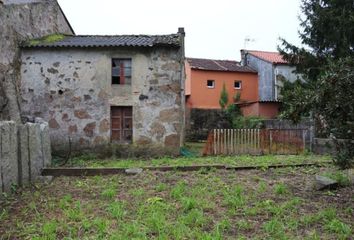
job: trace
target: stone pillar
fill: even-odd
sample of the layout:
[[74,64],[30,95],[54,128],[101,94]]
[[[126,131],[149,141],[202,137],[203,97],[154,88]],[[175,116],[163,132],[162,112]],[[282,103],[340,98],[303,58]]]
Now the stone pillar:
[[17,131],[17,127],[14,121],[10,121],[8,122],[0,122],[1,135],[0,154],[1,155],[0,160],[1,184],[2,191],[7,192],[11,190],[11,184],[18,184],[18,150]]
[[30,180],[31,182],[35,182],[37,180],[41,173],[41,169],[43,168],[43,161],[44,163],[42,151],[41,136],[41,131],[40,126],[39,124],[31,123],[27,123],[28,132],[28,136],[29,142],[28,140],[29,158]]
[[44,122],[43,121],[40,125],[41,137],[41,148],[43,156],[43,167],[49,167],[51,164],[52,157],[51,154],[51,144],[50,139],[49,128],[48,123]]
[[28,129],[27,125],[18,125],[18,129],[19,133],[18,135],[19,143],[19,185],[22,186],[27,184],[30,183],[30,169],[29,162],[30,164],[29,157],[29,147],[28,142],[29,140]]

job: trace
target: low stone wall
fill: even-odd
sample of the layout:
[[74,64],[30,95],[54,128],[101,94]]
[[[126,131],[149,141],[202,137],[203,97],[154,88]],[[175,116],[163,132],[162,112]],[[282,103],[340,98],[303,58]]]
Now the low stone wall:
[[314,138],[313,145],[313,152],[316,154],[335,154],[335,146],[333,140],[334,139],[324,138]]
[[229,128],[231,127],[229,123],[225,118],[224,114],[221,110],[215,109],[188,109],[187,112],[188,112],[186,120],[186,141],[195,141],[206,140],[210,130],[212,129],[225,128]]
[[313,121],[309,120],[304,120],[297,124],[294,124],[292,121],[283,119],[267,119],[263,120],[264,127],[270,129],[308,129],[313,128],[314,124]]
[[23,125],[17,125],[15,122],[9,121],[0,122],[0,192],[6,192],[10,191],[12,185],[16,185],[21,186],[38,181],[40,178],[42,168],[51,164],[51,152],[48,123],[27,123]]

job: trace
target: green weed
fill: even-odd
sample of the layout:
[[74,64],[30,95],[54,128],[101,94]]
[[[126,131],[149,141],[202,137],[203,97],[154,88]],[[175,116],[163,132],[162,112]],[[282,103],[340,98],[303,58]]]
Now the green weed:
[[180,221],[184,224],[190,227],[202,227],[207,221],[202,210],[198,209],[193,209],[186,214],[187,215],[182,215],[179,220]]
[[228,190],[224,191],[224,201],[225,205],[229,207],[229,208],[238,209],[244,206],[245,204],[245,197],[243,193],[243,187],[238,185],[233,187],[230,189],[226,189]]
[[267,184],[263,181],[260,181],[258,185],[257,192],[260,193],[264,193],[265,192],[267,188]]
[[102,197],[106,199],[112,199],[116,196],[117,192],[116,189],[110,188],[103,190],[101,194]]
[[198,203],[196,199],[191,197],[182,197],[180,201],[181,201],[181,204],[184,211],[189,211],[197,207]]
[[56,239],[56,233],[58,225],[56,221],[54,220],[44,223],[44,224],[42,228],[42,232],[44,236],[48,239]]
[[288,193],[288,191],[287,186],[283,183],[278,183],[280,184],[276,184],[274,187],[274,193],[280,195],[282,195]]
[[332,219],[332,220],[328,222],[325,226],[325,228],[328,232],[333,233],[339,234],[341,239],[345,239],[349,237],[350,236],[352,231],[351,230],[350,226],[344,223],[337,219]]
[[248,221],[244,220],[240,220],[236,222],[236,227],[237,225],[238,230],[248,230],[252,229],[252,226]]
[[187,186],[185,182],[184,181],[180,181],[172,188],[170,193],[172,198],[177,199],[178,199],[184,196],[186,190],[186,186]]
[[126,207],[124,202],[116,201],[114,202],[109,204],[107,210],[111,215],[113,217],[116,219],[122,219],[126,213],[125,209]]
[[270,236],[275,238],[276,239],[286,239],[285,228],[282,222],[275,218],[272,219],[264,223],[262,227],[263,227],[264,231]]
[[167,189],[167,185],[163,183],[160,183],[156,185],[155,190],[158,192],[162,192],[166,190]]

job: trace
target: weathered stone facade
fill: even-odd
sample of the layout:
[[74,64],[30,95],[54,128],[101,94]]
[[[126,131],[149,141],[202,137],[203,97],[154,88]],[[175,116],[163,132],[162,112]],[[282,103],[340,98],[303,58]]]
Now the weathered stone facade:
[[0,120],[13,120],[19,123],[21,121],[20,114],[20,107],[18,87],[20,76],[20,51],[19,46],[21,42],[31,38],[38,38],[50,34],[58,33],[69,34],[74,34],[72,30],[56,0],[4,0],[0,2]]
[[[111,106],[132,106],[133,112],[133,144],[153,144],[178,149],[181,143],[183,127],[184,111],[184,59],[183,44],[179,47],[171,47],[165,46],[142,48],[137,47],[83,48],[23,48],[22,53],[21,78],[22,110],[23,115],[40,117],[49,122],[52,147],[55,151],[66,147],[70,136],[74,148],[91,147],[111,143],[111,123],[110,110]],[[129,58],[132,62],[132,85],[111,85],[112,71],[111,66],[112,58]]]

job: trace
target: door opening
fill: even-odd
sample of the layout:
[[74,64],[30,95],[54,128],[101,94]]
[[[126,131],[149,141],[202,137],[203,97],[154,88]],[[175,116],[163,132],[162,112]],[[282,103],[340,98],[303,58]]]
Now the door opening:
[[122,106],[111,106],[111,141],[115,143],[132,143],[132,136],[133,132],[132,121],[132,107]]

